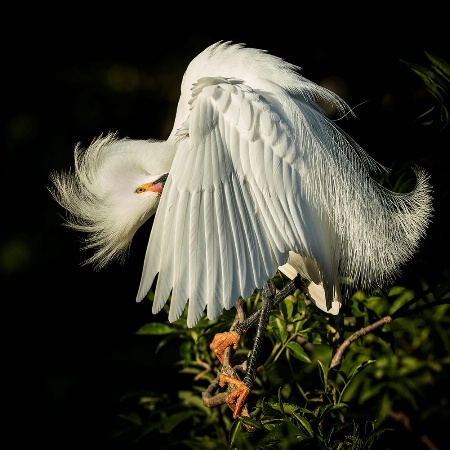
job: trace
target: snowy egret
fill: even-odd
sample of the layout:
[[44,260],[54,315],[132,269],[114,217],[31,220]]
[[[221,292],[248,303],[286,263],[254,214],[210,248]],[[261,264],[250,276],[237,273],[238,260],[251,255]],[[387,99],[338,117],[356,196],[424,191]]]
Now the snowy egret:
[[[269,281],[279,269],[293,279],[297,273],[306,281],[309,296],[318,307],[333,314],[339,313],[346,289],[383,286],[393,280],[401,267],[414,255],[430,221],[432,196],[428,175],[419,167],[414,168],[417,179],[415,189],[406,194],[394,193],[377,184],[369,174],[388,170],[373,159],[318,108],[317,100],[332,104],[342,114],[353,114],[348,105],[334,93],[300,75],[300,68],[264,51],[221,40],[207,48],[191,61],[184,75],[173,129],[166,141],[134,140],[110,134],[95,139],[87,149],[75,146],[75,170],[51,174],[53,196],[69,213],[66,225],[87,234],[85,247],[95,251],[87,261],[101,268],[114,259],[125,257],[136,230],[155,213],[136,301],[142,301],[157,278],[153,312],[159,312],[170,297],[169,321],[177,320],[188,304],[187,324],[194,327],[205,311],[209,319],[215,319],[223,310],[233,308],[240,297],[247,298],[258,288],[264,287],[265,297],[273,295],[273,287]],[[252,374],[229,399],[237,417],[253,382]],[[219,357],[227,345],[235,345],[239,337],[227,335],[213,346]]]

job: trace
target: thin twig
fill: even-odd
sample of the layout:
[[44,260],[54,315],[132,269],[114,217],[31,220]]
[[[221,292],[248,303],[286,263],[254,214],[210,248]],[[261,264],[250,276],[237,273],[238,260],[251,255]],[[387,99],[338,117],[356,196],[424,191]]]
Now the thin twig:
[[388,412],[389,417],[402,424],[404,428],[410,432],[415,434],[426,447],[427,449],[432,450],[439,450],[429,436],[425,434],[421,434],[414,431],[411,421],[410,417],[401,411],[396,411],[392,410]]
[[332,369],[340,365],[344,356],[345,352],[350,345],[359,338],[373,331],[383,325],[391,323],[393,320],[391,316],[386,316],[376,322],[375,322],[370,325],[359,330],[352,334],[349,338],[345,339],[336,351],[330,363],[329,368]]
[[194,379],[196,381],[200,380],[203,376],[211,372],[212,370],[212,369],[211,365],[203,361],[199,360],[196,360],[197,364],[203,367],[204,369],[203,371],[195,376]]

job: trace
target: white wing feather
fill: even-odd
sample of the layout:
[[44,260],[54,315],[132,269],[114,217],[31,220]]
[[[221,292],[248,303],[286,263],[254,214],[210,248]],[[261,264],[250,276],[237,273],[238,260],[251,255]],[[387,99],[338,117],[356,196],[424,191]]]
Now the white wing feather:
[[[290,249],[304,253],[309,239],[304,237],[305,228],[301,217],[309,207],[299,208],[298,186],[292,184],[290,180],[298,181],[292,165],[284,162],[283,158],[295,160],[293,134],[271,105],[248,87],[234,80],[208,78],[200,80],[194,87],[191,113],[180,134],[180,141],[167,183],[155,219],[147,253],[146,261],[140,294],[145,295],[159,271],[154,307],[155,312],[163,306],[174,286],[169,319],[177,320],[189,299],[188,325],[197,323],[208,303],[208,317],[213,320],[223,308],[231,308],[240,296],[246,298],[274,274],[278,266],[286,261]],[[185,237],[175,245],[181,247],[180,252],[187,255],[188,267],[174,258],[170,241],[177,240],[179,235]],[[181,229],[174,235],[171,230],[178,219],[176,212],[180,209],[187,212],[182,218]],[[220,224],[218,240],[213,224]],[[212,281],[206,278],[207,273],[215,273]],[[294,213],[296,227],[290,225]]]
[[[428,223],[431,207],[430,188],[427,175],[417,168],[417,187],[409,194],[401,195],[385,190],[370,178],[370,172],[385,170],[325,116],[312,99],[319,96],[345,109],[345,104],[333,94],[296,74],[294,67],[260,51],[222,44],[211,47],[197,57],[185,74],[176,122],[176,154],[156,215],[147,250],[142,277],[137,299],[143,299],[159,272],[153,310],[159,312],[172,292],[169,320],[174,321],[181,315],[188,301],[188,326],[195,325],[206,308],[209,319],[215,319],[223,308],[230,309],[241,295],[245,299],[286,263],[290,252],[313,262],[315,274],[302,273],[313,282],[310,288],[327,300],[323,308],[336,314],[340,300],[340,284],[344,277],[362,287],[385,283],[393,278],[401,265],[413,255]],[[259,58],[255,64],[250,58],[246,67],[239,59],[251,53]],[[204,72],[211,76],[196,79],[194,75]],[[191,80],[192,87],[189,99],[185,90]],[[233,64],[226,58],[234,56]],[[260,75],[252,67],[261,69]]]

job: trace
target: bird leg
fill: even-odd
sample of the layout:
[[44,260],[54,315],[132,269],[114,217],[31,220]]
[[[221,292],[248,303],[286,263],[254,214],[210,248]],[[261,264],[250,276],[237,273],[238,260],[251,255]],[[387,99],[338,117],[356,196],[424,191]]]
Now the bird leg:
[[[233,352],[237,349],[241,336],[253,325],[257,322],[262,311],[262,308],[237,325],[233,330],[222,333],[217,333],[214,337],[210,345],[210,349],[215,353],[221,364],[223,364],[224,352],[227,347],[232,347]],[[305,286],[306,281],[298,275],[295,279],[291,281],[275,295],[273,302],[272,309],[287,297],[293,294],[297,289],[301,289]]]
[[[297,289],[303,290],[307,284],[309,282],[303,278],[299,274],[296,277],[284,286],[281,290],[277,292],[273,300],[272,309],[284,300],[289,296],[293,294]],[[262,312],[262,308],[250,315],[246,320],[245,320],[236,326],[234,330],[241,335],[245,333],[249,328],[257,322]]]
[[[269,321],[270,315],[274,302],[276,291],[273,281],[270,279],[265,284],[262,291],[262,306],[260,310],[257,331],[252,351],[251,351],[246,373],[243,381],[238,380],[222,373],[220,376],[220,387],[228,383],[236,386],[234,390],[230,392],[226,399],[227,403],[233,411],[233,418],[235,419],[241,415],[241,412],[247,398],[253,386],[256,374],[265,331]],[[233,336],[237,335],[239,338],[241,334],[233,330]]]
[[[253,386],[257,370],[262,342],[264,335],[270,316],[271,310],[288,296],[293,294],[298,289],[302,289],[305,285],[305,280],[298,276],[277,293],[274,283],[271,279],[264,285],[262,293],[262,307],[257,311],[234,327],[234,329],[227,332],[216,334],[211,342],[210,347],[224,366],[222,372],[219,377],[219,383],[222,388],[227,383],[236,387],[226,397],[227,403],[233,411],[233,419],[239,417],[246,400]],[[225,351],[229,346],[233,352],[237,349],[240,338],[255,322],[258,322],[257,332],[252,351],[248,362],[246,374],[243,381],[233,376],[233,371],[227,370],[231,367],[225,367]]]

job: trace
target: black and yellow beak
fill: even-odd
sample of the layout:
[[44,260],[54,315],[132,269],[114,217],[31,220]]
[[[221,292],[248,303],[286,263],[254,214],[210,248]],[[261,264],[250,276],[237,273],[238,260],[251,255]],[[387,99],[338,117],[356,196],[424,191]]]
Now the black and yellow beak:
[[138,194],[146,192],[151,192],[162,193],[164,186],[169,174],[167,173],[166,173],[153,182],[146,183],[139,186],[134,192]]

